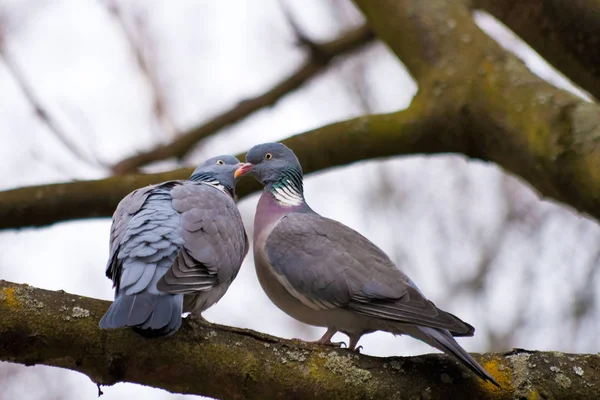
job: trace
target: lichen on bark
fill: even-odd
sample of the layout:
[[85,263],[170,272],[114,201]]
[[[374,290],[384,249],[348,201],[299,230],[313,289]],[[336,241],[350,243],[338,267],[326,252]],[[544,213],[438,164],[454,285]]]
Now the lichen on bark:
[[220,398],[269,399],[361,399],[460,398],[464,399],[561,398],[591,398],[600,394],[600,356],[517,350],[507,355],[495,354],[474,355],[502,386],[501,390],[479,379],[445,355],[433,354],[415,357],[371,357],[344,350],[318,346],[295,340],[291,341],[248,330],[211,324],[184,324],[176,334],[168,338],[147,340],[127,329],[115,330],[98,330],[98,322],[110,302],[60,292],[49,291],[0,280],[0,360],[22,363],[26,365],[42,364],[66,368],[83,373],[100,385],[129,382],[158,387],[174,392],[199,394]]

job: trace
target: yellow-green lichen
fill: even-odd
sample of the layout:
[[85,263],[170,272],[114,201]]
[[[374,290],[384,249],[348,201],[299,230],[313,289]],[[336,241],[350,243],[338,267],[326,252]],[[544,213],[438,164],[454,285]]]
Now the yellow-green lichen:
[[[511,386],[512,377],[510,371],[506,368],[502,364],[499,359],[493,358],[492,359],[484,363],[483,364],[484,369],[497,381],[500,386],[506,388]],[[481,381],[481,384],[485,385],[491,389],[493,388],[498,389],[494,385],[488,382]]]
[[15,289],[12,287],[8,287],[3,289],[0,293],[0,301],[6,303],[6,306],[11,307],[19,307],[20,305],[19,301],[16,299],[15,294]]
[[243,372],[246,377],[254,381],[258,381],[259,377],[259,366],[258,361],[253,355],[249,353],[244,359],[243,364]]

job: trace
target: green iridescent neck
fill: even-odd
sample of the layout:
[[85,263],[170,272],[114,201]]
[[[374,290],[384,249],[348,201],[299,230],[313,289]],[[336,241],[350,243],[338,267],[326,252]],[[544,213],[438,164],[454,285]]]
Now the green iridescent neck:
[[279,179],[268,186],[268,189],[281,204],[288,205],[298,205],[304,203],[302,175],[300,171],[294,168],[290,168],[283,171]]

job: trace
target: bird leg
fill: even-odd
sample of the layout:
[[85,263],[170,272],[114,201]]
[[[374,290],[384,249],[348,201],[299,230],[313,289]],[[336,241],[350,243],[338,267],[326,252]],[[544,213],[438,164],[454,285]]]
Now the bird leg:
[[[347,348],[346,343],[342,341],[338,342],[332,342],[331,339],[337,331],[338,330],[336,330],[332,328],[328,328],[324,335],[319,339],[315,341],[309,341],[308,343],[334,347],[342,347],[343,344]],[[299,339],[293,339],[296,340],[301,340]]]
[[349,334],[347,333],[350,339],[348,349],[352,351],[360,353],[360,350],[364,347],[360,346],[357,347],[358,342],[363,334]]
[[328,328],[327,330],[321,338],[316,341],[314,341],[314,343],[322,345],[330,346],[335,347],[342,347],[342,343],[345,347],[347,347],[346,343],[342,341],[338,342],[332,342],[331,339],[337,332],[338,331],[332,328]]
[[201,326],[205,326],[211,324],[199,313],[191,313],[184,319],[186,319],[191,327],[196,328],[200,327]]

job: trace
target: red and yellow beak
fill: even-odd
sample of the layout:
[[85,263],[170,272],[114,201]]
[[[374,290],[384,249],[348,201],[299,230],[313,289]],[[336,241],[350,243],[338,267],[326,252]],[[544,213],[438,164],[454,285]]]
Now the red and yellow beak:
[[235,171],[234,176],[236,179],[241,177],[245,175],[251,171],[253,169],[254,165],[250,163],[242,163],[239,168]]

